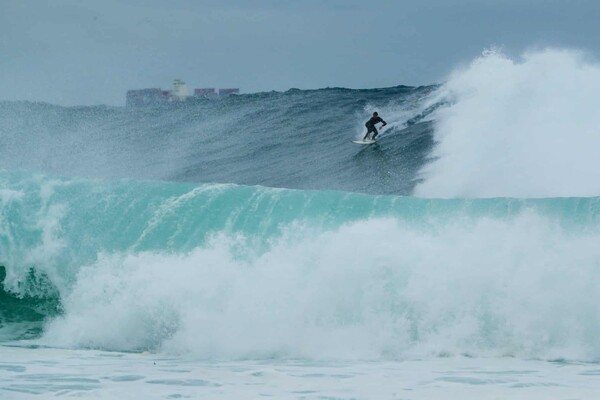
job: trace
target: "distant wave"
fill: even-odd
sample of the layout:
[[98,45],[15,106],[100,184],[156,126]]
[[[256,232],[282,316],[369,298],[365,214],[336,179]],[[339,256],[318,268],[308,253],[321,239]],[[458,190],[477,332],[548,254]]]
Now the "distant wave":
[[[299,189],[340,190],[373,194],[415,195],[422,197],[519,197],[600,196],[600,174],[596,154],[600,144],[600,117],[595,108],[597,94],[600,90],[600,67],[577,51],[548,49],[529,53],[517,60],[490,50],[464,68],[454,72],[443,85],[413,88],[403,86],[381,89],[357,90],[338,88],[250,94],[212,101],[207,100],[163,107],[131,109],[108,107],[63,107],[27,102],[0,102],[0,168],[85,177],[153,179],[210,183],[230,183]],[[375,109],[389,122],[378,145],[364,148],[349,142],[364,134],[364,122]]]
[[[410,194],[416,182],[415,177],[432,145],[431,123],[422,116],[428,114],[421,109],[424,100],[436,87],[413,88],[400,86],[395,88],[364,90],[339,89],[300,90],[242,95],[219,100],[207,100],[155,108],[73,107],[68,108],[36,103],[0,103],[0,168],[84,177],[155,179],[179,181],[229,183],[303,189],[330,189],[379,194]],[[368,149],[358,147],[350,142],[365,133],[364,123],[376,108],[389,124],[379,145]]]

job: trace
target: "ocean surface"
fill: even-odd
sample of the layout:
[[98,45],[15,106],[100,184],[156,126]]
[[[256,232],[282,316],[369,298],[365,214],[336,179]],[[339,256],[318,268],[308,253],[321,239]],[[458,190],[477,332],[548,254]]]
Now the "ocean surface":
[[[600,91],[600,66],[569,50],[544,50],[514,60],[493,51],[484,54],[437,85],[358,90],[341,88],[260,93],[142,108],[95,106],[69,107],[33,102],[0,102],[0,399],[18,399],[60,397],[85,399],[174,398],[252,399],[266,397],[281,399],[594,399],[600,396],[600,119],[595,98]],[[374,110],[388,123],[375,145],[361,146],[351,143],[365,133],[364,124]]]

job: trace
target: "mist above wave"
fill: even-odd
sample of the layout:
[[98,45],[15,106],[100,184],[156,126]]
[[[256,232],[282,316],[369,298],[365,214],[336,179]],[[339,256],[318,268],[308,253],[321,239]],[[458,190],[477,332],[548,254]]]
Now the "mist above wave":
[[423,180],[413,191],[417,196],[430,197],[519,197],[600,196],[600,162],[598,156],[600,145],[600,114],[597,109],[597,101],[600,90],[600,64],[587,58],[583,53],[569,50],[548,49],[525,54],[519,59],[512,59],[496,51],[487,52],[467,67],[453,73],[437,94],[452,103],[447,107],[439,108],[435,114],[435,145],[430,157],[431,161],[422,168],[420,174]]

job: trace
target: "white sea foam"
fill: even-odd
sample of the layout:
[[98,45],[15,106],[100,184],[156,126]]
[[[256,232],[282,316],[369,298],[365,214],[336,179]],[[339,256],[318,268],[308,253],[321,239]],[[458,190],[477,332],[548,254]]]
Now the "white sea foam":
[[600,115],[597,104],[600,91],[600,64],[589,60],[582,53],[568,50],[547,49],[528,53],[519,59],[512,59],[498,52],[489,51],[474,61],[467,68],[454,72],[438,93],[439,98],[450,99],[454,104],[437,111],[435,127],[436,146],[431,156],[433,160],[420,171],[425,181],[416,187],[415,195],[425,197],[527,197],[594,196],[600,195],[600,159],[597,154],[600,147]]
[[104,399],[121,399],[125,400],[189,398],[198,399],[255,399],[267,397],[285,400],[312,399],[397,399],[401,398],[420,399],[476,400],[497,399],[595,399],[600,389],[598,364],[548,362],[510,358],[439,358],[398,362],[306,362],[295,360],[254,360],[231,361],[198,360],[191,357],[175,357],[145,352],[141,354],[45,348],[0,347],[1,370],[3,399],[12,400],[55,397],[97,400]]
[[124,350],[156,349],[171,354],[193,354],[200,357],[228,359],[255,358],[364,359],[398,358],[460,354],[596,360],[600,358],[597,333],[600,329],[600,289],[598,282],[599,236],[594,233],[567,233],[553,222],[527,211],[512,219],[500,220],[484,218],[441,225],[434,229],[422,229],[390,219],[367,220],[348,224],[338,229],[317,233],[296,227],[264,253],[255,254],[247,239],[217,236],[210,243],[186,254],[140,253],[106,255],[80,272],[72,290],[64,296],[65,314],[49,324],[43,340],[54,346],[83,347]]

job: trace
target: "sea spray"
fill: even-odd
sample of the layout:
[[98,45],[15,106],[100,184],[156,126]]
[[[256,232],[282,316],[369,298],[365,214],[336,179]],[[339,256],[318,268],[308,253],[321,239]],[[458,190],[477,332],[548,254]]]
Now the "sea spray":
[[518,59],[513,59],[494,51],[488,52],[465,68],[453,73],[439,91],[436,102],[444,99],[452,103],[447,107],[440,107],[435,114],[435,144],[429,163],[423,165],[420,175],[423,180],[413,192],[420,197],[522,197],[595,196],[600,195],[600,169],[598,163],[597,150],[600,146],[600,116],[596,107],[600,84],[600,64],[588,59],[579,51],[548,49],[529,53]]
[[600,233],[568,234],[550,219],[526,211],[511,219],[480,218],[469,223],[444,224],[429,230],[391,218],[377,218],[346,223],[335,229],[318,230],[293,226],[264,251],[256,253],[251,241],[241,236],[216,235],[205,244],[185,253],[148,252],[101,255],[95,263],[82,267],[73,286],[63,299],[65,313],[48,324],[43,342],[55,345],[130,351],[148,350],[210,358],[396,359],[442,355],[501,356],[509,355],[527,358],[599,360],[600,352],[596,334],[600,326],[600,291],[597,286]]

